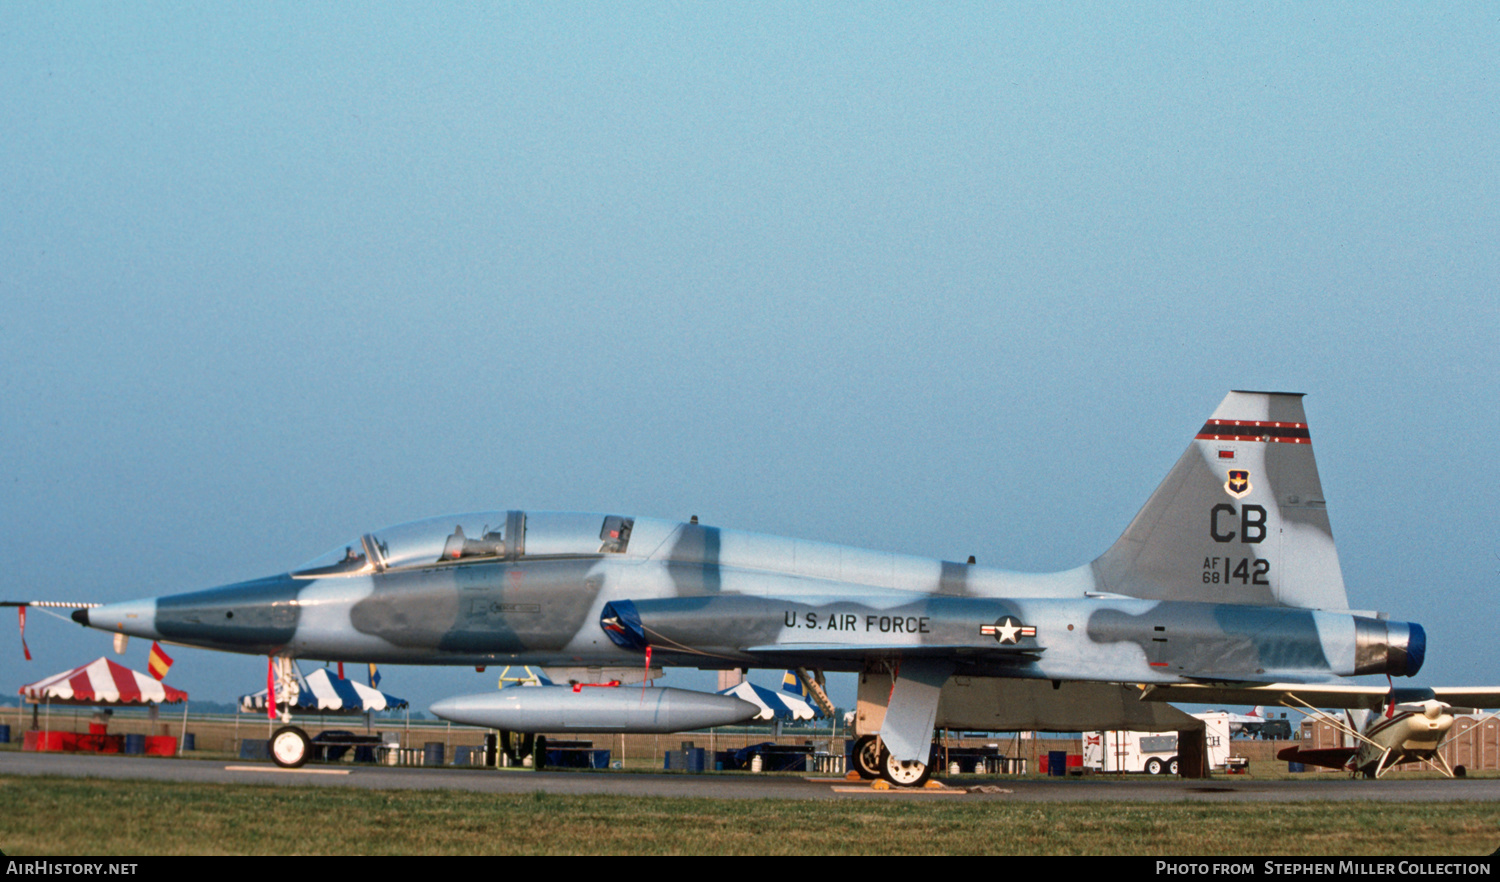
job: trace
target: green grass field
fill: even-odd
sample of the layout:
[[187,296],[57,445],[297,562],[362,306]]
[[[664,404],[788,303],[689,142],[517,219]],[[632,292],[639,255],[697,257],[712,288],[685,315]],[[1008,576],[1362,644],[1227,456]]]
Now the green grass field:
[[1210,805],[1199,803],[1014,803],[958,799],[912,800],[735,801],[534,794],[500,795],[453,791],[378,791],[337,788],[215,785],[0,776],[0,850],[7,855],[341,854],[364,855],[573,854],[845,854],[1207,855],[1490,855],[1500,843],[1500,804],[1297,803]]

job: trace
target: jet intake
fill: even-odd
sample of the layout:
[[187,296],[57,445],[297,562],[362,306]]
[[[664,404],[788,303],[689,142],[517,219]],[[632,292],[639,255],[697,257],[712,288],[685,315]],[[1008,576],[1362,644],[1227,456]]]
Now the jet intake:
[[751,719],[760,712],[760,707],[736,697],[671,688],[587,687],[576,690],[567,686],[512,687],[497,692],[441,699],[429,708],[435,716],[453,722],[518,732],[669,733],[734,724]]

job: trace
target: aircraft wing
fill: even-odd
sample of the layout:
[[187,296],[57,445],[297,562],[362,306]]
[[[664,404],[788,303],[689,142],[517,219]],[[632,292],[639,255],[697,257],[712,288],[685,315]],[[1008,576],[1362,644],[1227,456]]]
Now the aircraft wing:
[[1352,747],[1327,748],[1323,749],[1305,749],[1295,746],[1277,752],[1277,759],[1290,762],[1294,762],[1340,770],[1346,769],[1350,760],[1357,754],[1357,749]]
[[1434,688],[1374,686],[1333,683],[1301,684],[1297,683],[1239,684],[1194,683],[1148,686],[1143,690],[1142,700],[1193,703],[1267,705],[1375,710],[1384,707],[1393,697],[1398,704],[1436,699],[1455,707],[1490,708],[1500,707],[1500,687],[1438,687]]
[[1432,690],[1434,698],[1444,702],[1455,708],[1493,709],[1500,708],[1500,687],[1437,687]]

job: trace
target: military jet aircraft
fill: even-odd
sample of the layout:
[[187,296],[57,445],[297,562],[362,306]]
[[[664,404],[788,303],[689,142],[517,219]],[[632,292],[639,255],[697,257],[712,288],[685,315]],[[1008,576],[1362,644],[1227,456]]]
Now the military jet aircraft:
[[[643,517],[509,510],[439,517],[371,532],[287,573],[198,592],[118,603],[74,613],[76,621],[102,630],[215,649],[293,659],[451,665],[538,664],[569,686],[511,689],[441,700],[431,708],[440,717],[512,731],[665,731],[730,723],[749,716],[733,699],[676,689],[588,687],[584,684],[639,681],[654,665],[859,672],[858,766],[898,785],[915,786],[928,778],[934,727],[993,728],[1020,719],[1042,724],[1085,718],[1089,728],[1169,727],[1165,713],[1133,699],[1153,689],[1331,683],[1358,674],[1414,675],[1422,665],[1427,639],[1421,626],[1349,608],[1300,394],[1235,391],[1226,397],[1121,537],[1099,559],[1066,572],[1038,575]],[[295,765],[305,756],[306,735],[287,726],[272,738],[277,761]]]

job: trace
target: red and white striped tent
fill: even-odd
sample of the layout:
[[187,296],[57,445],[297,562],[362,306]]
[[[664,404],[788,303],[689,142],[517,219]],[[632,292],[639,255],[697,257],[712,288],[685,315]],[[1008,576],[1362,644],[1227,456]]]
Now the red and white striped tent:
[[187,693],[166,685],[146,674],[129,669],[103,656],[85,665],[20,687],[20,693],[29,702],[86,705],[172,703],[187,701]]

